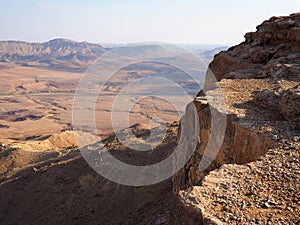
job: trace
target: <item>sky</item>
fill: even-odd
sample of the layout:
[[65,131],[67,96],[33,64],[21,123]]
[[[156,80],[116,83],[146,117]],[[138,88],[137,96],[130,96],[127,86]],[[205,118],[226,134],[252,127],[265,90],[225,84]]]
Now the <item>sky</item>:
[[243,36],[246,32],[255,31],[255,27],[272,16],[288,15],[300,11],[300,0],[253,0],[249,1],[237,0],[96,0],[53,0],[29,0],[25,1],[19,0],[0,0],[0,40],[21,40],[33,42],[44,42],[54,38],[66,38],[79,41],[86,41],[96,43],[132,43],[144,41],[159,41],[171,43],[200,44],[236,44],[244,40]]

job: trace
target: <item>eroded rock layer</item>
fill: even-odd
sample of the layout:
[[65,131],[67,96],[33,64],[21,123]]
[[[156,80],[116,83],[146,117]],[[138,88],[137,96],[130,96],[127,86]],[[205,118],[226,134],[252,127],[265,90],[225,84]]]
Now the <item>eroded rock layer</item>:
[[222,139],[222,143],[214,158],[208,160],[213,162],[203,170],[198,170],[202,160],[207,160],[205,153],[208,147],[212,132],[213,110],[221,116],[223,112],[208,101],[217,92],[214,88],[206,93],[200,92],[198,97],[190,104],[195,104],[200,123],[200,141],[193,156],[185,167],[173,177],[174,191],[176,202],[172,214],[172,224],[298,224],[300,216],[300,167],[299,162],[300,150],[300,92],[299,88],[300,80],[300,13],[284,17],[273,17],[259,25],[256,32],[246,33],[244,42],[218,54],[210,64],[210,68],[217,79],[224,98],[227,118],[225,135]]

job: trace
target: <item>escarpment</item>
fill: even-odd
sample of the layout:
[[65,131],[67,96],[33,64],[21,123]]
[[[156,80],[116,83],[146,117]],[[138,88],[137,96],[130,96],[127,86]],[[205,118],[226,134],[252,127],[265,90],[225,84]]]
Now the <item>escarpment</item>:
[[[256,32],[246,33],[244,42],[218,54],[209,65],[211,71],[207,71],[207,84],[191,104],[195,105],[200,124],[199,142],[193,156],[182,170],[173,177],[174,193],[176,201],[172,213],[172,224],[298,224],[300,216],[300,163],[299,159],[300,153],[300,88],[300,13],[282,17],[273,17],[259,25]],[[217,81],[214,86],[210,78],[213,74]],[[211,99],[219,99],[219,103],[215,104]],[[223,109],[218,105],[224,101]]]

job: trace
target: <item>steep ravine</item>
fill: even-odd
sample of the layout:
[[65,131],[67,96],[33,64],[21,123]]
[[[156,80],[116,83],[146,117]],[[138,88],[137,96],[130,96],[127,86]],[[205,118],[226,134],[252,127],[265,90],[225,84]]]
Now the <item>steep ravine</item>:
[[[209,66],[211,70],[207,74],[208,78],[213,73],[216,77],[225,101],[227,119],[225,135],[217,155],[212,159],[212,163],[203,171],[199,170],[200,160],[207,160],[203,157],[212,131],[212,111],[220,110],[209,103],[208,99],[216,94],[217,90],[211,89],[209,94],[200,93],[193,103],[196,107],[200,125],[200,141],[193,156],[184,168],[173,177],[174,193],[176,200],[171,216],[172,224],[267,224],[299,224],[300,212],[300,167],[299,163],[300,133],[300,91],[299,87],[300,79],[300,13],[284,17],[273,17],[257,27],[257,31],[245,35],[246,41],[218,54]],[[193,118],[192,112],[188,117]],[[207,86],[217,86],[208,84]]]

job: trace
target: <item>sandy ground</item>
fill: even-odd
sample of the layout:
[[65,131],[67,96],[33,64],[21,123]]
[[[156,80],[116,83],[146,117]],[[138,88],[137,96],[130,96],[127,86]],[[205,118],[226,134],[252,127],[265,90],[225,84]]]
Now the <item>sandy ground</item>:
[[[76,85],[83,74],[17,66],[8,68],[4,66],[0,71],[0,225],[15,225],[19,224],[44,225],[59,225],[64,224],[77,225],[154,224],[168,224],[170,211],[173,200],[171,179],[158,184],[144,187],[131,187],[117,184],[106,179],[95,172],[86,162],[76,147],[77,143],[72,128],[72,110]],[[156,127],[162,125],[161,120],[168,122],[178,121],[180,116],[174,106],[163,99],[150,96],[135,103],[132,108],[121,112],[128,116],[129,124],[142,129]],[[147,164],[151,161],[157,162],[165,158],[174,148],[176,141],[177,123],[171,129],[171,133],[164,138],[165,142],[155,150],[151,160],[144,156],[136,155],[120,144],[115,142],[116,138],[109,136],[107,143],[108,148],[120,159],[128,160],[134,164],[143,162]],[[95,113],[97,133],[102,139],[112,133],[111,119],[111,107],[116,95],[110,94],[96,100]],[[93,140],[94,136],[88,130],[81,133],[85,140]],[[140,138],[144,138],[145,133],[135,132]],[[83,116],[82,121],[91,119]],[[182,105],[184,110],[185,102],[182,98]],[[111,88],[110,92],[118,89]],[[122,118],[123,114],[118,117]]]
[[[64,131],[72,129],[72,110],[76,88],[76,86],[83,74],[26,67],[15,66],[15,67],[0,69],[0,141],[4,143],[15,143],[42,140],[54,134],[60,133]],[[178,113],[174,106],[166,100],[158,97],[149,96],[137,101],[133,106],[122,113],[118,112],[118,107],[112,108],[117,95],[111,92],[99,97],[95,106],[95,118],[98,135],[105,135],[109,134],[113,131],[111,122],[112,110],[119,119],[128,116],[129,125],[140,124],[147,127],[160,126],[161,122],[169,122],[178,121],[185,108],[186,99],[173,96],[169,96],[168,99],[174,99],[171,101],[181,102],[181,108]],[[120,75],[112,79],[116,83],[124,82]],[[84,124],[86,120],[91,119],[83,115],[81,119]],[[111,88],[116,93],[117,88]],[[125,80],[129,78],[125,76]]]

